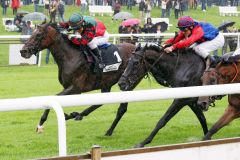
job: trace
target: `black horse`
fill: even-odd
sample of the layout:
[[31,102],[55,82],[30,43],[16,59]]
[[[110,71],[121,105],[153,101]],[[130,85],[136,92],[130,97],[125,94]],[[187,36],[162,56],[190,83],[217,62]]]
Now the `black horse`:
[[[79,48],[79,47],[71,43],[64,35],[60,33],[59,29],[56,25],[44,23],[37,27],[30,38],[25,44],[20,52],[24,58],[30,58],[33,54],[37,55],[38,51],[49,48],[58,66],[58,77],[59,81],[64,88],[62,92],[61,92],[56,95],[65,95],[78,94],[98,89],[101,89],[101,92],[110,92],[112,86],[117,83],[122,74],[126,68],[127,62],[131,54],[136,48],[134,45],[125,43],[123,44],[117,45],[119,55],[122,60],[122,63],[117,71],[105,72],[99,77],[93,70],[93,63],[88,63],[85,54]],[[80,120],[84,117],[102,105],[93,105],[88,108],[81,113],[74,112],[69,115],[65,114],[66,119],[76,118],[74,119]],[[42,129],[43,124],[47,119],[50,110],[46,109],[40,120],[39,124],[39,128],[36,130]],[[119,105],[123,107],[127,106],[127,103],[122,103]]]
[[[200,79],[205,69],[206,65],[205,60],[196,55],[192,49],[183,50],[179,50],[175,52],[168,54],[164,52],[162,48],[153,45],[147,46],[147,45],[141,49],[137,50],[131,57],[129,61],[128,65],[118,83],[122,91],[123,90],[131,90],[136,87],[138,83],[142,80],[142,78],[150,72],[158,83],[166,86],[173,87],[196,86],[201,85],[201,81]],[[145,140],[135,146],[138,147],[142,147],[147,144],[149,144],[160,129],[165,126],[167,122],[181,110],[184,106],[188,105],[195,114],[200,122],[203,129],[204,134],[208,133],[208,128],[206,122],[202,109],[197,106],[197,102],[198,98],[193,98],[175,99],[167,111],[162,118],[161,118],[152,132]],[[117,117],[122,117],[127,110],[127,106],[120,106],[119,111]]]

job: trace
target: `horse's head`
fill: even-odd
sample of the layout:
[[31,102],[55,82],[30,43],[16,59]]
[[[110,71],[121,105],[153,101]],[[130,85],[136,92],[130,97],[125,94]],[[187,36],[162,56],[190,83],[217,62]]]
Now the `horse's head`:
[[146,46],[142,48],[139,45],[133,53],[128,62],[128,64],[123,74],[119,80],[118,85],[119,85],[121,90],[132,90],[141,80],[147,73],[149,69],[149,64],[147,60],[146,59],[146,55],[148,51]]
[[[202,84],[203,85],[213,85],[218,84],[218,73],[216,69],[217,68],[210,68],[206,70],[205,70],[201,78]],[[207,111],[210,104],[214,102],[216,98],[215,96],[209,97],[211,96],[205,96],[203,97],[199,97],[197,104],[202,110]]]
[[36,28],[31,36],[20,51],[22,57],[26,58],[30,58],[33,54],[35,55],[40,51],[44,49],[49,47],[58,37],[59,39],[59,32],[55,29],[54,25],[50,25],[49,23],[44,23],[42,24],[37,26],[37,28]]

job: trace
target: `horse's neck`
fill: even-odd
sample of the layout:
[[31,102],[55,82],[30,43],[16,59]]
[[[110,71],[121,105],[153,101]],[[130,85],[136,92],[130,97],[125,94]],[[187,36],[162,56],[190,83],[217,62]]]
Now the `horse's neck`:
[[173,64],[177,65],[177,60],[174,60],[176,59],[172,57],[172,58],[168,55],[164,55],[167,53],[163,53],[153,52],[149,54],[148,54],[146,59],[147,59],[148,64],[149,62],[149,67],[151,68],[155,68],[167,71],[168,70],[172,70],[174,69]]
[[83,54],[81,53],[80,49],[76,48],[72,46],[62,38],[61,38],[55,42],[51,45],[50,44],[49,48],[58,66],[60,72],[66,72],[66,71],[70,73],[74,72],[80,65],[85,64],[85,60],[86,61]]
[[78,51],[78,49],[73,47],[68,43],[61,37],[61,38],[53,43],[48,47],[52,54],[56,62],[62,62],[67,60],[71,61],[72,59],[76,60],[76,59],[80,60],[82,57],[80,49]]

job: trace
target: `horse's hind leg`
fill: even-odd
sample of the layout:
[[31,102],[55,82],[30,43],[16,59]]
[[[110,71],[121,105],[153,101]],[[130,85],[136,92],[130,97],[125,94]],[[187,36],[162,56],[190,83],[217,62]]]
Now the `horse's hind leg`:
[[[95,110],[102,106],[102,104],[98,104],[100,105],[93,105],[81,112],[82,113],[76,112],[72,112],[69,117],[69,119],[73,119],[74,118],[76,120],[82,120],[84,116],[87,116],[88,115]],[[101,89],[101,93],[106,93],[111,91],[111,87],[103,89]]]
[[128,103],[121,103],[118,109],[118,111],[116,117],[113,122],[111,126],[105,134],[107,136],[111,136],[113,132],[113,131],[124,114],[127,110]]
[[213,134],[215,134],[217,132],[226,125],[230,123],[233,120],[239,117],[240,115],[240,110],[230,105],[226,108],[226,109],[224,113],[221,117],[213,126],[208,132],[202,140],[210,140]]
[[152,142],[150,141],[152,141],[154,137],[160,129],[164,127],[170,119],[178,113],[186,104],[186,102],[182,99],[175,99],[172,104],[168,109],[167,111],[164,115],[158,122],[154,129],[151,133],[145,140],[140,143],[134,146],[137,148],[142,147],[145,147],[143,146]]
[[194,112],[198,119],[202,127],[204,134],[205,135],[206,135],[208,131],[208,127],[207,124],[206,119],[201,109],[197,106],[195,105],[197,104],[192,104],[194,105],[189,105],[189,106],[193,112]]

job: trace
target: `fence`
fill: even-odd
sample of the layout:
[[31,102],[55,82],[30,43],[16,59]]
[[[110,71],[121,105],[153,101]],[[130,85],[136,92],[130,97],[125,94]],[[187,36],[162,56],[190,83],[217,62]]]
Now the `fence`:
[[86,94],[78,95],[56,96],[52,96],[32,97],[28,98],[8,99],[4,99],[0,100],[0,111],[7,111],[26,110],[41,109],[48,108],[52,107],[56,112],[58,121],[58,132],[59,152],[59,156],[63,156],[67,155],[66,138],[66,129],[63,110],[62,111],[62,107],[66,107],[84,105],[108,104],[113,103],[131,102],[153,100],[166,99],[191,97],[219,95],[233,94],[240,93],[240,84],[226,84],[222,85],[203,86],[187,87],[173,88],[163,89],[159,89],[139,91],[114,92],[110,93],[106,93]]
[[[166,39],[174,36],[174,33],[162,33],[160,34],[110,34],[110,37],[109,42],[116,44],[121,43],[121,42],[126,40],[127,38],[129,40],[133,39],[138,42],[141,43],[146,43],[146,41],[150,41],[154,42],[158,41],[158,43],[165,40]],[[9,48],[9,44],[17,44],[21,43],[21,39],[25,38],[29,38],[29,36],[23,36],[17,35],[9,36],[11,35],[6,35],[4,36],[0,36],[0,45],[1,43],[0,50],[0,66],[7,66],[8,64],[8,58]],[[220,33],[222,34],[226,37],[232,37],[236,38],[237,44],[237,49],[240,45],[240,33]],[[41,55],[42,57],[41,53],[39,58],[40,60],[38,64],[40,66],[42,60],[41,59]],[[223,49],[223,52],[227,52],[226,49]]]

